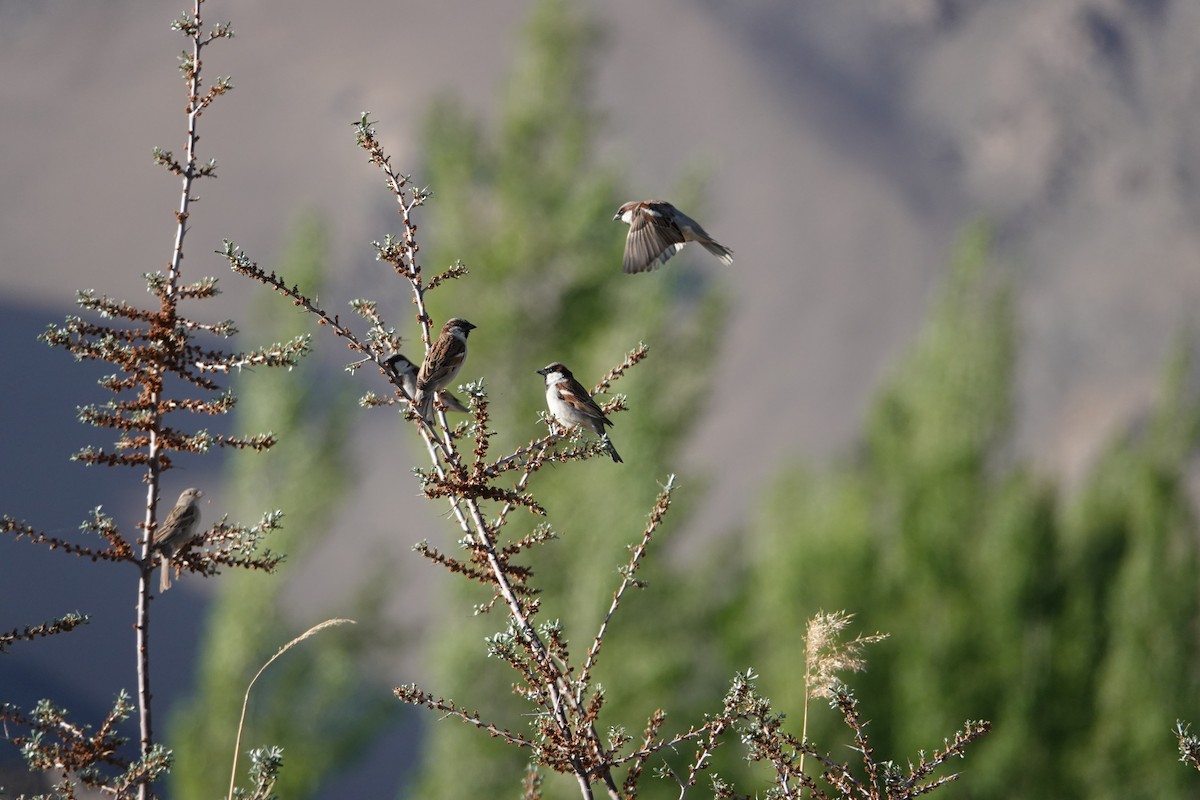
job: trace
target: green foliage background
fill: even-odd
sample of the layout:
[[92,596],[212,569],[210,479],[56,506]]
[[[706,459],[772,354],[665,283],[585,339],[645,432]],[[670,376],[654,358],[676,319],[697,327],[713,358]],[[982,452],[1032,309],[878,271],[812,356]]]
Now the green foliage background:
[[[988,232],[979,226],[964,236],[946,284],[916,345],[872,404],[860,453],[842,465],[822,472],[799,465],[782,472],[745,539],[754,547],[743,585],[744,657],[761,669],[763,691],[785,709],[803,705],[803,686],[794,679],[804,643],[780,631],[797,631],[818,607],[856,610],[862,625],[891,633],[891,639],[869,650],[870,671],[850,679],[871,719],[877,752],[898,759],[940,746],[942,736],[966,717],[991,719],[994,731],[968,755],[963,780],[943,796],[981,798],[1180,798],[1194,796],[1196,777],[1177,765],[1172,726],[1176,717],[1194,718],[1200,706],[1195,498],[1186,489],[1200,434],[1200,405],[1184,380],[1196,371],[1186,347],[1169,369],[1160,404],[1139,429],[1110,444],[1079,489],[1067,492],[1010,454],[1015,346],[1011,293],[989,262]],[[823,747],[841,734],[832,718],[809,732]]]
[[[232,518],[253,519],[267,510],[285,508],[284,529],[268,547],[289,554],[274,576],[236,570],[221,576],[203,632],[198,677],[192,697],[170,716],[168,739],[175,747],[175,766],[169,778],[172,798],[210,798],[226,796],[243,693],[254,674],[281,646],[300,633],[281,602],[288,573],[329,526],[353,474],[346,446],[357,412],[349,390],[332,394],[318,378],[315,364],[305,363],[291,371],[246,371],[238,378],[237,428],[244,431],[273,431],[280,441],[267,453],[230,459],[227,493]],[[245,785],[246,749],[275,744],[284,749],[284,766],[276,790],[281,798],[311,797],[329,772],[347,768],[383,723],[399,712],[382,686],[374,692],[364,691],[362,658],[373,598],[364,597],[358,626],[329,629],[288,652],[256,683],[242,743],[239,785]],[[299,218],[278,270],[312,293],[320,292],[326,267],[328,246],[325,225],[313,214]],[[253,340],[283,341],[306,331],[305,316],[264,290],[252,308],[243,331]]]

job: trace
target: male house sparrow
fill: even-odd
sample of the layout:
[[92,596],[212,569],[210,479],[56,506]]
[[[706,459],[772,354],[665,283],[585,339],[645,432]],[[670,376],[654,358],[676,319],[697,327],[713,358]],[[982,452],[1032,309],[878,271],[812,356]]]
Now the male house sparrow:
[[157,528],[153,534],[152,545],[160,551],[161,559],[160,592],[164,592],[171,586],[171,558],[188,544],[196,535],[196,528],[200,519],[199,499],[205,494],[197,488],[188,488],[183,491],[162,525]]
[[547,405],[551,414],[557,422],[568,428],[579,425],[602,436],[612,460],[617,463],[623,462],[605,431],[605,427],[613,424],[593,399],[590,394],[574,377],[568,368],[560,362],[554,362],[536,372],[545,377]]
[[696,241],[727,265],[732,264],[732,251],[714,240],[698,223],[665,201],[652,200],[627,202],[619,208],[614,217],[630,225],[624,252],[623,268],[625,273],[639,273],[656,268],[660,264],[664,264],[688,242]]
[[[417,366],[402,354],[397,354],[391,356],[384,362],[389,371],[395,375],[400,381],[403,389],[410,399],[415,397],[418,370]],[[468,409],[457,397],[446,391],[437,393],[447,410],[466,413]]]
[[432,425],[434,397],[452,381],[458,373],[467,355],[467,336],[476,326],[462,318],[452,318],[445,323],[437,340],[427,354],[416,379],[416,388],[413,398],[418,411]]

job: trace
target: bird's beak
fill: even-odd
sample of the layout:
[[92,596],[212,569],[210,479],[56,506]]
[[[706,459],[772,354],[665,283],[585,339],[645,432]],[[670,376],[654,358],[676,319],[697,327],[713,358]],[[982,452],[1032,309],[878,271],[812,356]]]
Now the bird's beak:
[[538,370],[537,369],[537,374],[544,376],[548,373],[546,368],[542,368]]
[[613,220],[616,221],[620,220],[621,215],[619,211],[613,216]]

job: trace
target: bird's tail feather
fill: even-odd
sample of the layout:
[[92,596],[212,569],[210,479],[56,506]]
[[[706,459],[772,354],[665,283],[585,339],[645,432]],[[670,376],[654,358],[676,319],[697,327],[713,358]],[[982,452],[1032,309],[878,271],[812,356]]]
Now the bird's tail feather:
[[418,412],[424,420],[432,426],[435,424],[434,409],[435,392],[426,392],[418,389],[414,398],[414,403]]
[[727,265],[731,265],[733,262],[732,250],[711,239],[699,241],[705,249],[720,260]]
[[612,443],[610,438],[605,433],[603,440],[612,459],[616,463],[623,463],[623,460]]

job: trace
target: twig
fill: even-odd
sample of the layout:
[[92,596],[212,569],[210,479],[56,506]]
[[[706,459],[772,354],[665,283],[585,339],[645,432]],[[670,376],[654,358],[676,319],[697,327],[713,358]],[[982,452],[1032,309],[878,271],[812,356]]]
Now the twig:
[[233,800],[233,796],[236,779],[236,773],[242,735],[251,690],[258,679],[272,663],[290,649],[324,629],[333,626],[345,624],[356,624],[354,620],[339,618],[332,618],[312,627],[283,646],[262,665],[250,682],[245,692],[236,735],[229,792],[226,800]]
[[595,664],[609,625],[614,616],[627,589],[638,584],[634,577],[653,535],[657,530],[670,506],[670,499],[675,485],[675,475],[670,475],[654,507],[640,542],[632,548],[632,555],[629,562],[621,572],[622,579],[618,588],[614,593],[612,601],[589,650],[577,682],[576,697],[577,702],[582,702],[582,692],[590,680],[591,671]]

